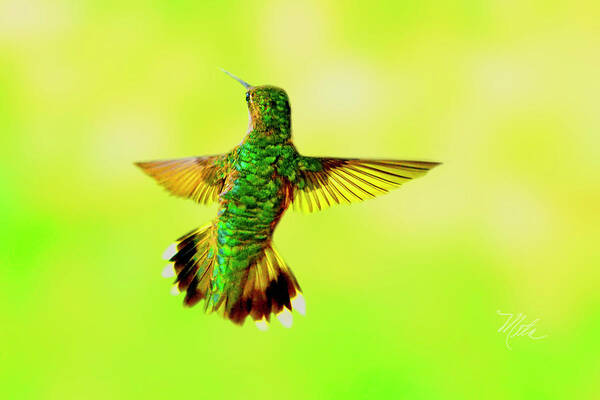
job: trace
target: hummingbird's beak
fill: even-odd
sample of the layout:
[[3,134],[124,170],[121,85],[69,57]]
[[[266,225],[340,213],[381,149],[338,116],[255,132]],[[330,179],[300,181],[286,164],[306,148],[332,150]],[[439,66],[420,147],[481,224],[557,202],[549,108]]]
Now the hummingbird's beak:
[[247,89],[250,89],[252,86],[246,82],[237,77],[229,72],[221,68],[221,72],[222,71],[240,83]]

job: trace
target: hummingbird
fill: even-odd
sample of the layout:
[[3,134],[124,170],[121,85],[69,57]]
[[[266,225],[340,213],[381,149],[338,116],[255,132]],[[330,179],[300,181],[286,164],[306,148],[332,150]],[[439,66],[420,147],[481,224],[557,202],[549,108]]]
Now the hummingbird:
[[292,310],[305,315],[305,301],[296,277],[273,246],[272,239],[275,228],[288,208],[309,212],[321,210],[339,204],[348,204],[375,197],[423,175],[440,163],[435,162],[349,158],[311,157],[300,155],[292,141],[290,100],[285,90],[271,85],[253,86],[224,70],[222,70],[244,86],[250,124],[243,140],[228,153],[134,163],[172,194],[202,204],[218,203],[218,213],[211,222],[182,236],[166,250],[163,256],[169,263],[163,272],[164,277],[175,278],[172,294],[185,292],[184,305],[193,306],[203,299],[205,312],[216,312],[240,326],[249,315],[260,330],[266,330],[273,314],[286,328],[292,325]]

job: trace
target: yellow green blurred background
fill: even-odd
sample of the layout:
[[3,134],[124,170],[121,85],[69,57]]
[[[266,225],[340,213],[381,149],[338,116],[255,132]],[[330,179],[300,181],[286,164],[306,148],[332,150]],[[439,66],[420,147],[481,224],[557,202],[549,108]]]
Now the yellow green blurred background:
[[[184,1],[0,0],[0,399],[157,399],[178,398],[255,399],[600,399],[600,211],[600,6],[594,1],[307,1]],[[308,215],[286,213],[275,236],[275,245],[298,277],[307,301],[307,317],[296,316],[292,330],[275,323],[268,332],[259,332],[250,322],[241,328],[197,308],[183,308],[160,273],[165,263],[159,257],[172,240],[213,218],[217,210],[172,197],[131,164],[136,161],[226,152],[241,140],[248,124],[243,88],[217,69],[221,66],[253,84],[272,84],[286,88],[292,101],[294,137],[298,150],[307,155],[418,159],[445,163],[426,176],[376,200]],[[546,339],[513,338],[510,351],[498,329],[505,321],[496,312],[526,313],[528,322],[538,318],[536,335],[548,335]]]

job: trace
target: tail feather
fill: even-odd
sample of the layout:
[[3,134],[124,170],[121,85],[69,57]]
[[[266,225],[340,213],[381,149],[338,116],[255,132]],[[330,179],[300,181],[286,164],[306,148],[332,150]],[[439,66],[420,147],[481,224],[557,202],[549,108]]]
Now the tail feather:
[[274,313],[285,326],[291,325],[291,312],[294,308],[303,315],[305,307],[299,284],[292,272],[270,243],[266,244],[260,254],[256,256],[246,269],[239,271],[230,278],[216,301],[208,301],[214,295],[212,291],[218,252],[215,225],[212,223],[187,234],[178,239],[174,247],[170,248],[165,253],[173,264],[175,276],[175,288],[181,292],[185,291],[184,305],[193,306],[205,298],[205,311],[216,311],[237,324],[242,324],[249,315],[257,322],[257,326],[264,328]]
[[[270,321],[271,314],[281,315],[285,310],[293,311],[292,300],[301,297],[301,288],[292,272],[272,246],[268,244],[264,249],[262,253],[246,271],[244,278],[240,282],[232,283],[242,289],[240,297],[229,304],[225,309],[225,316],[234,322],[242,323],[249,314],[256,321]],[[304,309],[299,307],[298,311],[303,313]]]
[[179,292],[186,291],[186,295],[183,303],[188,306],[193,306],[206,296],[210,285],[210,280],[215,262],[215,254],[214,249],[215,243],[213,223],[197,229],[192,231],[178,239],[176,243],[176,253],[168,260],[174,263],[174,268],[176,276],[175,284]]

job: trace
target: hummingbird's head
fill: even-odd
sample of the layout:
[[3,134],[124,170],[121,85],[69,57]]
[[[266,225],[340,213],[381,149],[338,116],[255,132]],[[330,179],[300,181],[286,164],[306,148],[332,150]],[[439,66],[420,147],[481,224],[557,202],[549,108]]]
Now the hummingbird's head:
[[258,86],[249,88],[246,93],[246,100],[249,112],[250,121],[252,129],[269,133],[286,134],[289,138],[291,121],[291,111],[287,94],[283,89],[271,86]]
[[275,135],[284,140],[291,138],[291,110],[287,94],[283,89],[272,86],[253,86],[238,78],[227,71],[223,71],[242,84],[247,90],[245,96],[249,113],[249,132],[255,132],[261,135],[271,136]]

